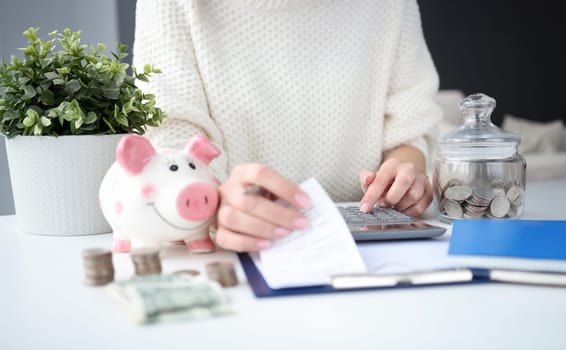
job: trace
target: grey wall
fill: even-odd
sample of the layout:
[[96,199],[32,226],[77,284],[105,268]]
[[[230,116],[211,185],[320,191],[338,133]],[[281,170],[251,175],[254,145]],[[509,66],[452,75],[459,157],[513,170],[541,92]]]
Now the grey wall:
[[545,0],[530,2],[511,0],[450,0],[418,0],[421,8],[424,33],[432,55],[439,72],[441,89],[460,89],[466,94],[477,92],[483,92],[497,99],[497,107],[492,116],[495,123],[500,124],[505,114],[511,114],[522,118],[545,122],[560,119],[566,124],[566,113],[564,107],[564,81],[566,81],[566,46],[564,42],[566,31],[566,23],[561,1]]
[[[81,41],[87,44],[103,43],[112,48],[119,39],[118,12],[117,0],[80,1],[72,0],[0,0],[0,58],[9,59],[12,54],[18,54],[17,48],[26,46],[26,39],[20,34],[30,27],[40,27],[40,36],[47,39],[47,33],[56,30],[61,31],[67,27],[75,31],[82,30]],[[4,137],[0,135],[0,215],[13,214],[14,210],[5,148]]]

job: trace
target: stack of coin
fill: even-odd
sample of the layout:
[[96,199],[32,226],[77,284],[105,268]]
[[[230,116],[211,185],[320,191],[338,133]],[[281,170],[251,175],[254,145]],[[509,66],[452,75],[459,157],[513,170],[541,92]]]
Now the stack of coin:
[[156,274],[160,274],[162,270],[161,263],[159,256],[159,250],[155,248],[139,248],[131,251],[131,258],[135,268],[135,274],[139,276],[145,275]]
[[217,281],[221,286],[226,287],[230,287],[238,285],[238,280],[236,274],[234,264],[230,262],[214,262],[206,265],[206,270],[208,278],[211,280]]
[[85,272],[85,277],[84,284],[90,286],[98,286],[108,284],[114,280],[114,269],[112,259],[112,254],[110,250],[99,248],[90,248],[82,251],[83,264]]
[[466,199],[462,205],[463,209],[463,218],[481,218],[486,215],[486,213],[494,196],[490,189],[481,187],[477,187],[472,190],[472,195]]

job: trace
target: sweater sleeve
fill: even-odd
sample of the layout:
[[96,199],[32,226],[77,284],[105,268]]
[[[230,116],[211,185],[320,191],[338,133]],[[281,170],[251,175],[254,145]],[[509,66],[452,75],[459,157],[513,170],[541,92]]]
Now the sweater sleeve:
[[435,102],[434,98],[438,90],[438,76],[431,56],[425,41],[421,25],[420,12],[416,0],[406,0],[404,4],[401,22],[401,29],[397,43],[397,47],[388,87],[388,95],[385,108],[384,143],[384,150],[388,150],[403,144],[415,146],[423,152],[428,163],[429,150],[433,149],[433,145],[436,127],[442,116],[441,110]]
[[169,1],[155,0],[138,0],[136,7],[136,22],[133,55],[133,64],[139,71],[146,64],[151,64],[163,72],[150,77],[150,83],[139,84],[144,91],[155,95],[157,105],[167,114],[159,127],[149,129],[146,136],[157,146],[178,149],[184,148],[191,136],[202,133],[222,149],[221,155],[210,164],[212,171],[223,181],[227,175],[227,159],[220,130],[210,116],[204,87],[200,75],[191,37],[191,30],[187,16],[189,9],[185,5],[174,0]]

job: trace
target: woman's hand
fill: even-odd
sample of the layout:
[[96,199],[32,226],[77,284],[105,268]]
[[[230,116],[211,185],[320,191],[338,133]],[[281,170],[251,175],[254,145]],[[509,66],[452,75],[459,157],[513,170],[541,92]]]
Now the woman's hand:
[[[310,207],[310,201],[307,195],[295,184],[286,179],[267,166],[260,164],[242,164],[235,167],[227,181],[221,185],[219,189],[221,198],[218,214],[218,226],[216,234],[216,241],[218,245],[226,249],[237,251],[256,251],[268,248],[273,240],[287,236],[292,230],[308,228],[308,219],[298,209]],[[246,194],[246,189],[258,186],[270,195]],[[275,202],[279,199],[284,202]]]
[[360,209],[366,213],[376,204],[385,207],[392,207],[408,215],[416,217],[422,215],[431,203],[433,195],[432,186],[424,173],[418,170],[414,163],[410,162],[403,162],[395,158],[391,158],[384,161],[377,172],[373,172],[368,170],[362,170],[359,175],[362,188],[365,193],[360,202]]

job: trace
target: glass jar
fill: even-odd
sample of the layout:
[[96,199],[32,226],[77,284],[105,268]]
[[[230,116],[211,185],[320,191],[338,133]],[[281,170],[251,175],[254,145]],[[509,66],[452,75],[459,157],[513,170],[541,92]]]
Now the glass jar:
[[439,219],[447,223],[454,219],[495,218],[516,218],[522,214],[525,196],[526,162],[518,152],[520,137],[499,128],[491,122],[490,117],[496,103],[492,97],[480,93],[466,96],[460,103],[459,107],[464,119],[464,124],[450,132],[438,137],[433,171],[433,189]]

